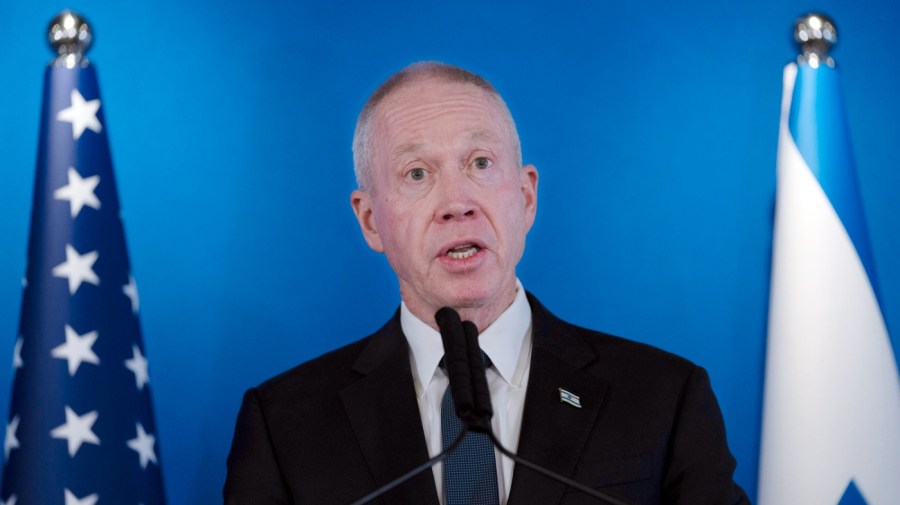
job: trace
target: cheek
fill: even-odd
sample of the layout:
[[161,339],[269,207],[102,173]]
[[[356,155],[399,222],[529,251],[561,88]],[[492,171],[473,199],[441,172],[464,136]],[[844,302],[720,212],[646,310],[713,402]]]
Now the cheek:
[[386,252],[389,256],[398,257],[404,256],[422,233],[417,226],[416,213],[387,202],[376,212],[380,228],[380,234],[385,246]]
[[511,184],[504,184],[501,195],[495,195],[495,198],[502,210],[507,217],[507,220],[511,222],[520,222],[524,220],[526,208],[524,195],[519,187]]
[[503,230],[510,247],[509,253],[515,256],[521,256],[527,234],[532,220],[532,216],[528,215],[523,193],[517,188],[507,190],[504,194],[505,198],[498,200],[498,202],[502,202],[497,209],[502,220],[502,224]]
[[417,223],[408,216],[401,216],[393,215],[388,221],[390,222],[389,231],[383,238],[386,258],[400,280],[415,285],[427,266],[425,262],[427,248],[425,244],[424,231],[421,227],[416,227]]

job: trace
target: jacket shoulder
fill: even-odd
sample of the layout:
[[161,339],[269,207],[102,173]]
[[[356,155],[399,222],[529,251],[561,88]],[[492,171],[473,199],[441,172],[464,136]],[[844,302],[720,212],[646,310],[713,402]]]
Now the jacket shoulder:
[[566,322],[552,314],[531,295],[529,299],[532,307],[534,344],[536,348],[545,348],[576,366],[582,366],[609,375],[620,377],[637,376],[667,380],[679,378],[683,381],[699,367],[689,360],[675,354],[650,345]]
[[576,327],[576,331],[581,333],[585,341],[595,352],[598,360],[606,366],[611,366],[616,363],[623,369],[645,370],[650,369],[662,375],[689,375],[698,365],[683,357],[651,345],[602,332]]
[[252,389],[264,403],[286,399],[293,402],[298,397],[312,401],[323,396],[330,396],[361,377],[372,367],[388,357],[391,353],[405,350],[405,341],[400,327],[397,314],[373,334],[300,364],[265,381]]
[[266,380],[255,387],[258,393],[264,396],[269,396],[285,390],[294,390],[299,387],[315,390],[328,385],[332,385],[342,376],[352,374],[352,368],[354,363],[370,337],[366,337],[337,349],[333,350],[296,366]]

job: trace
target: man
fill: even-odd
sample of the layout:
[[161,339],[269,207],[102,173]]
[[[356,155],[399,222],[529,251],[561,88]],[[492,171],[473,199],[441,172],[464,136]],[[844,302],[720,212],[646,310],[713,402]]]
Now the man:
[[[721,415],[704,370],[687,361],[651,347],[571,326],[553,316],[517,282],[516,269],[536,213],[538,173],[534,166],[522,164],[518,137],[511,115],[499,94],[481,77],[449,65],[420,62],[394,75],[373,93],[359,116],[354,142],[354,162],[359,186],[350,199],[367,244],[385,255],[398,278],[402,302],[396,315],[372,336],[304,364],[247,391],[238,418],[224,492],[226,504],[345,504],[366,495],[441,451],[443,423],[452,421],[441,409],[449,379],[439,365],[443,353],[434,312],[451,306],[480,329],[479,342],[489,361],[486,371],[495,413],[491,426],[503,445],[527,459],[632,504],[732,504],[749,502],[731,478],[735,463],[728,450]],[[599,501],[489,451],[487,458],[492,498],[485,502],[541,505],[595,503]],[[387,493],[380,503],[447,505],[469,471],[444,473],[440,465]]]

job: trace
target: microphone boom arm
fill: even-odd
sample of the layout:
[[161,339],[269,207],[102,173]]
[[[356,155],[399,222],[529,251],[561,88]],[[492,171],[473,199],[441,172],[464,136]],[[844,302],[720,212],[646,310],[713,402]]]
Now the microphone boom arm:
[[459,434],[451,443],[448,447],[435,456],[424,463],[414,468],[385,485],[355,501],[350,505],[363,505],[368,503],[409,480],[413,477],[433,466],[444,459],[460,445],[464,437],[468,431],[468,426],[463,423]]

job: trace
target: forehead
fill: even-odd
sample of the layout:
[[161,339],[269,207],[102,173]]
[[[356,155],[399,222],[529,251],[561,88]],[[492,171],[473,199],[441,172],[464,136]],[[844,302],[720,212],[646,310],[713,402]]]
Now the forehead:
[[398,142],[423,141],[443,139],[450,141],[454,136],[465,136],[477,140],[510,141],[503,110],[495,97],[485,90],[471,83],[454,82],[436,78],[420,78],[403,85],[384,98],[373,113],[373,124],[378,144],[391,144],[394,148]]

